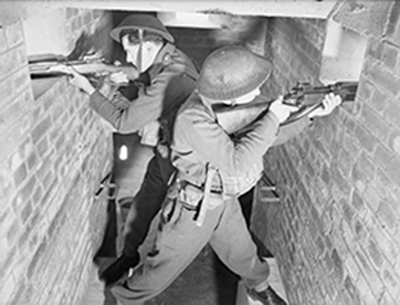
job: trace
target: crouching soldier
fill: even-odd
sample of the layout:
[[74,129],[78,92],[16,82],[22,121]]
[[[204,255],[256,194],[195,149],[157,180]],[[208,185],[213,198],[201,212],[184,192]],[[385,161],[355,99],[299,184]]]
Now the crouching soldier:
[[[271,67],[268,61],[244,48],[236,46],[230,46],[215,51],[206,59],[197,84],[197,89],[189,98],[181,108],[176,119],[172,148],[172,162],[178,171],[175,182],[171,187],[160,214],[160,225],[152,250],[144,260],[127,280],[112,287],[112,292],[122,304],[140,304],[162,292],[194,259],[208,242],[218,256],[232,271],[240,276],[247,287],[249,295],[263,304],[274,305],[285,305],[285,301],[273,290],[268,281],[269,265],[257,255],[257,250],[249,232],[239,205],[238,197],[253,187],[259,178],[263,168],[262,158],[267,150],[277,139],[281,125],[296,108],[282,104],[282,97],[274,101],[265,113],[252,124],[242,136],[233,138],[218,121],[211,105],[217,103],[236,104],[252,102],[260,93],[260,88],[271,74]],[[339,102],[335,99],[330,99],[331,108]]]

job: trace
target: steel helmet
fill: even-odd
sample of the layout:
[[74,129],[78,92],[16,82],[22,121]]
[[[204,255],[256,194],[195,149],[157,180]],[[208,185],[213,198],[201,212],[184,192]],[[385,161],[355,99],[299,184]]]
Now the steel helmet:
[[110,36],[115,40],[121,44],[120,37],[121,31],[130,29],[135,30],[142,29],[149,32],[154,33],[159,35],[169,42],[174,44],[174,39],[172,35],[168,31],[162,23],[157,17],[147,14],[132,14],[123,19],[121,23],[115,28],[110,32]]
[[218,49],[209,55],[204,62],[201,73],[198,80],[197,89],[200,94],[205,97],[214,100],[231,100],[247,94],[261,86],[269,77],[272,71],[272,65],[264,58],[241,46],[233,46],[233,45]]

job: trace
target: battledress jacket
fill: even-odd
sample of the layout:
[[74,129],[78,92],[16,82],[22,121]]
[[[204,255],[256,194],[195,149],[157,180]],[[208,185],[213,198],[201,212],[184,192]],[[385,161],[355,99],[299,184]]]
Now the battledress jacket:
[[197,71],[190,59],[184,53],[177,49],[174,45],[167,43],[160,51],[157,56],[153,65],[149,70],[150,82],[150,86],[141,89],[137,98],[130,102],[123,94],[118,94],[110,100],[97,90],[91,95],[89,104],[91,108],[106,120],[121,133],[130,133],[135,132],[158,119],[162,116],[171,113],[176,112],[180,105],[184,102],[194,89],[197,76]]
[[217,118],[210,105],[202,101],[197,92],[194,92],[181,108],[177,116],[172,147],[172,162],[179,171],[179,178],[198,186],[203,186],[206,178],[207,165],[216,169],[218,174],[214,176],[212,184],[214,189],[222,189],[225,194],[238,195],[243,194],[256,184],[261,176],[263,169],[263,156],[271,146],[281,144],[299,133],[310,124],[310,120],[305,118],[295,123],[290,124],[280,129],[278,119],[272,112],[268,112],[255,122],[251,124],[251,128],[242,137],[233,139],[218,122]]

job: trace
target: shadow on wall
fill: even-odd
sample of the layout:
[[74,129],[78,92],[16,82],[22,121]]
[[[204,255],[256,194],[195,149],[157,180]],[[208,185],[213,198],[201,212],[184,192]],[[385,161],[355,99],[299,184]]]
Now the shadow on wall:
[[177,27],[169,27],[168,29],[175,38],[177,47],[188,55],[196,64],[199,69],[200,69],[204,61],[211,52],[223,46],[232,44],[243,45],[247,47],[258,54],[263,55],[264,51],[266,24],[266,18],[262,17],[232,16],[231,22],[228,26],[221,29],[209,29]]

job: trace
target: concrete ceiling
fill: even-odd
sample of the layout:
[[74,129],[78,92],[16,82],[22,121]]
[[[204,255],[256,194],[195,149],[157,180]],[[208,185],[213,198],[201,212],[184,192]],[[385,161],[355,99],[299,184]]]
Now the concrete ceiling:
[[62,7],[72,7],[94,9],[115,10],[138,11],[175,12],[204,13],[211,13],[258,16],[283,17],[325,18],[327,18],[335,5],[335,0],[322,1],[302,0],[291,0],[279,1],[275,0],[253,1],[240,1],[236,0],[214,1],[199,1],[195,0],[189,1],[175,1],[161,0],[155,1],[149,0],[145,1],[133,0],[127,1],[122,0],[116,1],[102,0],[90,1],[86,0],[64,1],[55,0],[31,1],[22,1],[0,0],[0,26],[9,24],[21,19],[23,20],[35,14],[40,13]]

